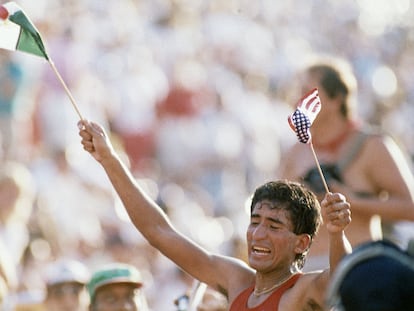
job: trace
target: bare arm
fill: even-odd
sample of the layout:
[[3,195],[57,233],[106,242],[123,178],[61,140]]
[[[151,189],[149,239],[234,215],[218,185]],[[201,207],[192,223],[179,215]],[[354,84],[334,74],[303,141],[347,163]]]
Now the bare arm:
[[345,229],[351,221],[350,206],[343,195],[338,193],[327,193],[321,203],[322,214],[324,222],[329,235],[330,255],[330,269],[305,273],[303,275],[296,284],[289,298],[287,304],[291,306],[291,310],[324,310],[326,290],[327,290],[332,273],[337,267],[342,257],[351,252],[351,247],[344,233]]
[[[389,136],[372,136],[365,144],[361,152],[349,167],[343,171],[343,183],[329,181],[329,191],[343,193],[350,203],[355,214],[371,216],[372,215],[380,215],[382,219],[387,221],[406,220],[414,220],[414,178],[411,167],[399,146]],[[304,182],[301,178],[309,168],[313,166],[314,162],[307,146],[296,143],[284,157],[277,174],[283,178]],[[373,195],[361,195],[361,193],[369,193]]]
[[103,128],[96,124],[81,120],[79,134],[82,138],[82,145],[102,166],[124,205],[132,222],[148,241],[153,246],[187,272],[197,279],[225,293],[234,290],[231,285],[236,281],[243,283],[246,279],[250,280],[253,273],[244,263],[238,260],[212,254],[194,243],[175,229],[161,208],[142,191],[129,171],[116,154]]
[[329,235],[329,243],[330,245],[329,250],[330,274],[333,273],[342,257],[351,252],[352,250],[351,246],[345,234],[345,229],[351,221],[351,216],[350,205],[342,194],[336,193],[327,193],[321,204],[323,218]]
[[[351,167],[349,173],[345,175],[345,184],[353,185],[353,188],[338,184],[334,184],[332,189],[345,194],[351,204],[354,211],[369,215],[379,214],[383,220],[414,220],[414,179],[411,168],[398,145],[389,137],[384,136],[372,137],[367,143],[355,170],[359,170],[363,177],[359,178],[360,183],[355,185],[356,181],[352,173],[353,168]],[[379,195],[365,197],[357,195],[353,189],[364,189],[368,192],[375,193]]]
[[310,291],[314,293],[310,296],[314,296],[315,301],[323,302],[324,296],[331,276],[337,267],[341,259],[352,251],[352,248],[345,234],[345,229],[351,221],[351,214],[350,205],[342,194],[336,193],[327,193],[321,203],[321,205],[323,220],[329,235],[329,254],[330,268],[321,272],[321,273],[314,278],[315,286],[312,286]]

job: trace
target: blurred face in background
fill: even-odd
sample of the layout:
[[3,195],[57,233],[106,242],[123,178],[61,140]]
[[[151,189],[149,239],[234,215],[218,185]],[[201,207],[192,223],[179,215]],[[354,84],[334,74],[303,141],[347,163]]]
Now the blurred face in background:
[[15,206],[19,196],[19,189],[17,184],[10,178],[7,178],[0,181],[0,200],[1,204],[0,209],[0,223],[6,222],[11,216],[15,209]]
[[318,88],[318,92],[322,105],[321,110],[317,117],[317,120],[315,120],[315,125],[319,122],[323,122],[324,118],[330,118],[334,115],[340,114],[340,101],[337,100],[337,98],[331,98],[327,93],[324,88],[321,84],[321,73],[317,72],[310,72],[308,71],[302,76],[301,81],[301,90],[302,96],[307,94],[315,88]]
[[88,305],[89,303],[87,293],[84,285],[79,283],[73,282],[63,283],[52,285],[47,288],[47,296],[45,301],[46,311],[84,311],[88,310]]
[[95,297],[91,305],[90,310],[93,311],[148,311],[146,301],[142,292],[135,284],[125,283],[113,283],[100,287],[96,292]]

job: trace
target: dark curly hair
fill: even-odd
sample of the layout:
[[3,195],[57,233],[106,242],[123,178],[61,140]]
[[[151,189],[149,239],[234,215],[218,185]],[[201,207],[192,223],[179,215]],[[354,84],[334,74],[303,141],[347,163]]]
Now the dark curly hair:
[[[285,180],[280,180],[278,181],[270,181],[259,187],[255,191],[251,203],[250,209],[252,214],[254,206],[259,202],[265,200],[278,204],[273,205],[273,208],[281,208],[285,210],[289,213],[290,220],[293,226],[293,232],[296,234],[309,234],[312,240],[316,234],[322,221],[321,220],[320,204],[315,194],[299,183]],[[302,268],[305,262],[307,251],[297,255],[295,261],[298,267]]]

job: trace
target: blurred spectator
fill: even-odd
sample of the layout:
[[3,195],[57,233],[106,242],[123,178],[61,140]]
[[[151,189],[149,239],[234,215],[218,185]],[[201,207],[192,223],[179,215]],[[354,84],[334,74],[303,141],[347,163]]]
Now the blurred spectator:
[[[0,240],[0,298],[2,302],[6,297],[9,291],[16,289],[18,282],[17,271],[15,263],[11,259],[9,252],[2,242]],[[0,307],[2,304],[0,301]]]
[[204,293],[202,301],[200,303],[197,307],[197,311],[224,311],[228,310],[228,303],[226,297],[222,294],[210,288],[207,288],[205,293]]
[[0,280],[0,307],[2,308],[3,305],[6,297],[8,293],[8,291],[6,283],[3,277],[1,275]]
[[88,257],[89,251],[93,251],[98,247],[103,245],[104,235],[102,228],[102,221],[106,212],[114,203],[114,198],[109,190],[105,189],[104,184],[99,184],[87,178],[74,164],[69,149],[65,148],[51,149],[48,156],[33,163],[31,169],[38,185],[37,207],[36,216],[41,232],[51,247],[52,254],[56,256],[67,256],[74,257],[83,256]]
[[[8,256],[7,264],[11,266],[16,271],[12,273],[18,273],[17,268],[20,266],[23,255],[30,242],[30,234],[28,226],[29,219],[32,214],[36,190],[33,177],[30,171],[21,163],[7,161],[0,164],[0,244],[4,246],[4,256]],[[7,284],[13,288],[19,284]]]
[[140,273],[134,266],[121,263],[111,263],[95,271],[92,276],[87,286],[90,298],[90,306],[89,310],[94,311],[124,310],[123,309],[138,311],[147,311],[148,309],[146,298],[142,290],[143,282],[144,282]]
[[[64,258],[60,258],[53,262],[43,262],[43,266],[38,266],[36,271],[27,271],[23,277],[24,281],[20,289],[9,291],[3,306],[2,311],[87,311],[88,307],[89,301],[85,285],[89,279],[89,271],[85,264],[77,260]],[[37,273],[41,280],[41,283],[33,282],[35,284],[28,284],[34,280],[32,274]],[[22,286],[27,285],[27,287]]]
[[[300,79],[303,94],[317,87],[322,104],[322,108],[311,128],[313,146],[321,164],[330,191],[343,193],[350,201],[352,212],[352,222],[347,230],[350,242],[355,246],[364,242],[381,239],[383,235],[390,238],[390,234],[383,229],[399,220],[414,220],[414,179],[410,165],[402,151],[390,136],[362,121],[355,112],[356,81],[349,64],[339,58],[320,58],[311,63],[304,71]],[[312,189],[323,197],[325,190],[309,145],[298,142],[285,154],[285,160],[281,165],[279,177],[305,182]],[[316,237],[308,257],[306,269],[322,269],[329,266],[327,233],[322,229]],[[401,239],[399,243],[407,243]]]
[[16,141],[18,140],[18,136],[15,130],[18,130],[16,116],[19,94],[23,80],[23,70],[18,62],[13,58],[11,53],[0,53],[0,116],[1,156],[7,159],[9,159],[16,155],[13,153],[17,147]]
[[66,259],[62,259],[50,264],[47,270],[46,279],[46,296],[44,301],[45,309],[47,311],[87,311],[89,302],[85,285],[89,280],[89,272],[87,267],[79,261]]
[[12,300],[13,302],[10,307],[6,305],[4,311],[45,311],[42,299],[43,297],[41,293],[37,292],[32,292],[28,291],[30,292],[20,292],[15,295],[13,295]]
[[[176,311],[181,311],[194,310],[194,307],[198,311],[224,311],[228,310],[228,303],[226,297],[222,294],[209,287],[202,283],[203,284],[198,284],[198,288],[197,288],[191,293],[182,295],[176,299],[175,304],[177,307]],[[195,307],[190,305],[192,302],[196,303]],[[199,295],[200,297],[195,297]]]

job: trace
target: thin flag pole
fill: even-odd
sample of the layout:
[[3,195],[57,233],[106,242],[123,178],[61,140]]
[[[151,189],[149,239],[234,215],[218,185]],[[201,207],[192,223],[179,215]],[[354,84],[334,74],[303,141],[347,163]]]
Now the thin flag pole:
[[76,112],[81,120],[84,120],[77,105],[75,100],[67,86],[57,69],[53,62],[49,57],[48,61],[52,68],[54,72],[58,78],[67,94]]
[[317,116],[321,109],[321,103],[318,92],[318,88],[314,88],[314,89],[304,96],[300,100],[295,111],[292,115],[288,117],[288,121],[289,125],[296,134],[298,138],[301,143],[309,144],[325,189],[327,194],[330,192],[314,149],[310,132],[310,128]]
[[325,178],[323,174],[322,170],[315,152],[312,141],[309,142],[314,158],[317,165],[318,170],[324,186],[326,193],[328,193],[330,192]]

